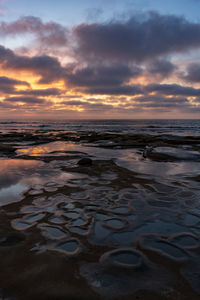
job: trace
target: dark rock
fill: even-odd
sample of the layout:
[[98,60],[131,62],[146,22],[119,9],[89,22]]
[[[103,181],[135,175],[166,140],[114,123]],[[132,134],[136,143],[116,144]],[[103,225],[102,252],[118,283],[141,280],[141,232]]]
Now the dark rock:
[[5,238],[0,238],[0,246],[5,246],[5,247],[9,246],[13,246],[23,241],[24,239],[24,237],[17,235],[11,235],[13,236],[3,237]]
[[78,165],[83,165],[84,166],[88,165],[92,165],[93,161],[89,158],[83,158],[78,161]]
[[150,156],[149,155],[152,151],[153,150],[153,146],[146,146],[143,152],[143,157],[146,158],[148,157],[146,156]]
[[7,153],[11,153],[15,152],[15,147],[14,149],[11,145],[5,144],[0,143],[0,152]]

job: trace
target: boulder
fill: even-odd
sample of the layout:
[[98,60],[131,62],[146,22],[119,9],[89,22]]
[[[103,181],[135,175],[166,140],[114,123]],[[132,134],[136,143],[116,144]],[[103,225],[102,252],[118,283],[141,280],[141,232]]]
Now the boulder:
[[78,161],[78,165],[85,166],[93,165],[91,164],[93,163],[92,159],[88,158],[83,158]]

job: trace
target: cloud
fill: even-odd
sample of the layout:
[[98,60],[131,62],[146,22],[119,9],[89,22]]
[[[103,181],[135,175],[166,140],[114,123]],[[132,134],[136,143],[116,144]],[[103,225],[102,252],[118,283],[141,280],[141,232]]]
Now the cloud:
[[47,102],[46,100],[42,98],[32,97],[8,97],[10,98],[5,98],[4,101],[14,103],[23,103],[31,105],[40,104],[46,104]]
[[[34,73],[41,76],[38,83],[45,84],[51,83],[60,79],[62,79],[66,81],[67,86],[76,87],[81,87],[94,89],[97,88],[112,87],[112,88],[116,87],[117,89],[123,84],[128,81],[132,78],[136,78],[142,74],[142,69],[137,66],[130,66],[122,64],[115,63],[108,65],[90,65],[82,68],[78,67],[78,64],[69,64],[65,67],[61,66],[60,62],[54,57],[45,55],[41,56],[35,56],[31,57],[25,56],[21,56],[17,55],[12,51],[1,46],[0,47],[0,61],[4,69],[9,69],[18,71],[21,70],[26,70]],[[125,88],[122,88],[124,91],[125,93]]]
[[14,109],[18,108],[18,106],[11,104],[13,103],[9,103],[7,102],[4,101],[0,102],[0,108],[5,109],[9,109],[7,110]]
[[61,95],[63,91],[56,88],[50,88],[48,89],[39,89],[31,90],[19,91],[18,93],[22,95],[37,96],[57,96]]
[[[71,33],[62,26],[53,22],[45,23],[38,18],[30,17],[22,18],[14,22],[0,23],[0,36],[13,36],[29,34],[35,38],[43,50],[42,55],[35,55],[35,48],[30,48],[21,55],[0,45],[0,61],[1,73],[10,74],[12,78],[4,76],[0,77],[0,90],[5,99],[0,101],[0,106],[3,110],[25,112],[36,113],[41,115],[51,113],[57,115],[66,113],[92,115],[98,116],[98,112],[101,112],[102,116],[110,113],[123,114],[139,111],[150,113],[154,111],[167,112],[173,111],[180,112],[197,112],[200,101],[200,89],[189,86],[177,84],[179,78],[195,83],[200,82],[200,64],[191,64],[187,66],[184,74],[177,73],[178,66],[172,63],[173,59],[172,53],[184,53],[190,50],[200,47],[200,24],[190,22],[182,17],[170,16],[165,16],[155,13],[151,13],[139,17],[134,16],[128,19],[103,23],[81,24],[73,28]],[[29,78],[23,77],[28,72],[33,73],[38,79],[37,85],[31,80],[32,85],[27,82]],[[69,55],[69,49],[72,56],[68,57],[62,56],[59,50],[64,48]],[[55,56],[50,56],[52,46],[59,53]],[[56,99],[56,103],[51,102],[52,97]],[[61,83],[57,81],[62,81],[62,89],[58,88]],[[174,80],[174,84],[165,83]],[[20,84],[22,88],[16,89]],[[20,82],[19,78],[23,78]]]
[[16,70],[27,70],[35,73],[41,76],[39,83],[43,83],[44,84],[59,80],[63,75],[62,72],[63,70],[59,62],[56,58],[47,55],[39,56],[35,56],[31,57],[25,56],[20,56],[16,55],[13,51],[2,46],[0,46],[0,64],[1,62],[3,68],[7,69]]
[[154,76],[158,75],[162,78],[166,78],[170,76],[177,68],[176,66],[169,61],[163,59],[159,59],[151,62],[150,63],[147,67],[147,71]]
[[28,33],[36,35],[36,39],[38,43],[45,45],[50,45],[51,47],[56,46],[65,46],[67,43],[67,32],[66,28],[57,23],[53,22],[49,22],[45,23],[39,18],[32,16],[27,16],[19,19],[13,22],[7,23],[9,22],[1,22],[0,25],[0,36],[13,36],[20,35]]
[[0,63],[4,62],[14,55],[13,51],[0,45]]
[[104,12],[102,8],[90,8],[86,10],[86,17],[88,22],[95,21],[101,16],[102,16]]
[[46,55],[42,55],[44,56],[37,56],[29,58],[30,57],[20,56],[14,56],[9,59],[5,64],[5,67],[13,69],[22,70],[28,70],[32,71],[41,76],[39,83],[44,83],[44,84],[52,82],[57,80],[61,77],[62,71],[61,65],[60,64],[57,59]]
[[171,15],[161,15],[157,13],[149,13],[146,17],[140,18],[134,16],[125,21],[115,21],[105,24],[93,23],[95,24],[81,24],[73,28],[73,34],[77,41],[76,54],[83,59],[93,61],[126,61],[143,62],[143,61],[155,59],[161,56],[172,53],[182,53],[186,51],[200,47],[200,24],[187,21],[184,17],[179,17]]
[[200,89],[196,89],[192,87],[183,86],[176,84],[152,84],[147,86],[143,89],[147,92],[155,92],[166,95],[173,95],[190,96],[200,96]]
[[133,102],[138,104],[143,107],[163,107],[178,108],[176,107],[182,108],[183,106],[187,106],[187,107],[191,105],[187,98],[181,97],[172,97],[168,98],[164,96],[154,95],[149,95],[148,97],[144,96],[143,96],[136,98],[133,99]]
[[168,75],[173,68],[172,64],[160,58],[166,55],[174,53],[184,53],[192,49],[200,48],[200,42],[199,38],[200,32],[200,23],[194,23],[185,19],[186,18],[173,15],[164,15],[154,12],[150,12],[145,14],[133,15],[128,19],[115,19],[105,23],[82,23],[69,29],[55,22],[43,22],[40,18],[32,16],[26,16],[12,22],[0,22],[0,37],[10,37],[27,34],[33,38],[36,48],[45,50],[45,54],[58,52],[62,49],[67,53],[71,55],[71,59],[78,60],[82,62],[99,62],[104,64],[106,62],[134,62],[155,61],[156,65],[150,69],[157,74],[159,70]]
[[87,89],[87,93],[91,94],[108,95],[133,95],[142,94],[143,92],[140,86],[138,85],[122,85],[124,86],[114,87],[107,87],[91,88]]
[[106,111],[114,108],[113,107],[113,106],[109,104],[99,103],[86,103],[84,106],[84,108],[88,111],[98,112],[97,113],[100,111]]
[[62,104],[66,106],[77,106],[89,111],[93,110],[97,111],[95,110],[100,110],[109,109],[113,108],[113,105],[101,103],[94,103],[83,101],[75,100],[73,101],[64,101],[60,104]]
[[[158,83],[150,84],[139,83],[133,84],[134,80],[140,83],[140,77],[145,78],[146,74],[143,68],[131,63],[124,63],[116,62],[108,63],[102,62],[102,64],[96,63],[90,63],[79,65],[75,63],[62,66],[56,58],[47,55],[30,57],[17,55],[12,51],[1,46],[0,49],[0,61],[2,68],[17,72],[21,70],[28,70],[40,76],[39,84],[51,84],[49,88],[41,89],[31,89],[28,82],[6,77],[0,77],[0,90],[8,95],[0,104],[2,109],[25,111],[41,111],[45,108],[51,112],[55,109],[62,110],[62,109],[73,110],[79,108],[86,113],[94,113],[110,111],[119,113],[130,109],[145,110],[157,110],[164,111],[164,109],[171,111],[175,110],[182,111],[195,111],[194,104],[199,104],[200,93],[200,89],[176,84],[162,84]],[[167,60],[159,59],[147,64],[148,70],[162,78],[174,72],[175,66]],[[52,88],[52,82],[60,80],[61,79],[66,82],[66,89]],[[101,98],[89,100],[85,99],[85,95],[104,95],[103,101]],[[15,89],[19,85],[25,85],[27,89],[21,90]],[[55,105],[49,99],[54,96],[58,100]],[[133,101],[130,101],[130,96],[134,96]],[[190,97],[193,97],[193,103],[190,102]],[[68,98],[74,100],[62,101]],[[69,88],[71,95],[67,94]],[[154,74],[151,78],[156,78]],[[76,95],[79,91],[79,96]]]
[[188,86],[183,86],[176,84],[151,84],[147,85],[126,85],[111,87],[93,87],[89,88],[85,91],[90,94],[109,95],[114,95],[118,96],[122,95],[126,96],[141,95],[145,95],[146,99],[151,99],[152,95],[150,93],[154,92],[157,95],[159,95],[159,99],[161,99],[161,96],[174,96],[195,97],[199,97],[200,95],[200,89],[196,89],[192,87]]
[[78,100],[73,100],[69,101],[62,101],[61,104],[64,105],[74,106],[85,105],[86,102]]
[[28,82],[22,81],[17,80],[3,76],[1,77],[0,78],[0,92],[7,93],[7,94],[9,93],[13,93],[15,92],[15,88],[16,84],[18,86],[22,85],[24,86],[28,86],[28,87],[30,86]]
[[200,83],[200,64],[198,63],[193,63],[191,64],[187,67],[186,74],[182,75],[180,76],[187,81],[196,83]]
[[80,69],[80,68],[74,70],[70,70],[66,77],[68,83],[74,86],[85,87],[90,87],[94,88],[98,87],[119,86],[128,81],[132,78],[140,75],[142,71],[138,66],[130,67],[128,65],[116,64],[118,63],[107,66],[108,65],[89,66]]

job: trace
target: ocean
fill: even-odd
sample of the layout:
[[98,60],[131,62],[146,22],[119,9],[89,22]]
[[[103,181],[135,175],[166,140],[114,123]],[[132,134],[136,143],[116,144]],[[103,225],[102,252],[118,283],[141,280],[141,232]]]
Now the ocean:
[[4,132],[13,131],[32,131],[36,130],[45,131],[49,131],[53,130],[56,131],[60,130],[67,131],[87,131],[106,132],[104,131],[113,132],[127,133],[138,134],[149,134],[153,135],[158,134],[168,134],[185,136],[188,135],[196,136],[200,135],[200,120],[179,120],[181,119],[173,120],[155,120],[150,120],[67,120],[59,121],[61,120],[20,121],[0,121],[0,131]]

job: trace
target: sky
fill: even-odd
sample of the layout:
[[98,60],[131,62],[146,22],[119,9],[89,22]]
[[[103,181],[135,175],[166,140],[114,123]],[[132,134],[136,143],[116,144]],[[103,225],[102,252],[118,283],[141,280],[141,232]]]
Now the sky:
[[153,118],[162,119],[179,118],[200,119],[200,0],[85,0],[0,0],[0,119],[130,119]]

